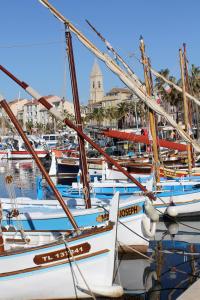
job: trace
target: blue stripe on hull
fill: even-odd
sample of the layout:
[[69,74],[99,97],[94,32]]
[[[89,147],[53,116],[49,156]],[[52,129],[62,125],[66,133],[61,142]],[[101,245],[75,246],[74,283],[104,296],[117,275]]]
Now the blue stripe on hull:
[[[21,278],[38,274],[39,273],[50,272],[56,269],[61,269],[65,268],[67,273],[67,267],[70,268],[70,274],[71,272],[71,267],[69,263],[64,263],[59,265],[53,266],[49,266],[43,269],[37,269],[35,270],[33,269],[26,272],[13,275],[9,276],[0,277],[0,281],[16,279],[17,278]],[[86,263],[86,262],[99,259],[105,256],[109,255],[109,252],[105,252],[107,253],[97,254],[96,255],[91,257],[85,258],[75,263],[77,264]],[[75,264],[72,260],[71,263],[72,267]]]
[[[64,216],[65,217],[52,218],[48,219],[36,219],[30,218],[28,213],[23,214],[25,215],[27,219],[25,220],[21,219],[20,223],[23,227],[24,230],[69,230],[73,229],[73,228],[68,218]],[[98,222],[97,219],[100,215],[105,215],[106,211],[102,212],[98,212],[90,214],[85,215],[81,215],[75,216],[75,220],[79,227],[87,227],[98,226],[102,224],[103,223]],[[2,224],[3,226],[12,225],[18,228],[19,224],[18,221],[13,218],[14,219],[4,219],[2,220]],[[141,206],[141,210],[137,213],[133,215],[135,216],[143,213],[143,206],[144,202],[140,202],[134,205]],[[134,204],[128,205],[120,209],[128,209],[128,208],[133,206]],[[131,216],[121,217],[120,220],[122,220],[126,218],[132,217],[132,214]],[[31,211],[31,206],[30,208],[30,213]],[[56,215],[56,210],[55,212],[55,217]]]

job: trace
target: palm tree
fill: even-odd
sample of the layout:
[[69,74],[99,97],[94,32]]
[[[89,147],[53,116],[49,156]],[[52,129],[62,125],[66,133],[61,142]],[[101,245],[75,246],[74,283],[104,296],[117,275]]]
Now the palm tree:
[[85,117],[83,119],[83,124],[87,124],[90,123],[91,120],[93,120],[93,113],[91,112],[87,112],[89,113],[86,113]]
[[[192,64],[189,76],[189,83],[190,93],[191,93],[198,98],[200,97],[200,67],[197,67],[193,64]],[[196,137],[198,140],[200,133],[199,135],[200,130],[199,125],[199,108],[197,104],[193,103],[192,104],[192,105],[194,112],[195,117],[194,120],[196,123],[197,129],[197,133]]]
[[32,134],[32,131],[34,126],[33,122],[29,120],[30,121],[26,122],[25,126],[26,124],[26,129],[29,134]]
[[193,92],[195,96],[199,96],[200,92],[200,67],[196,67],[193,63],[190,71],[190,73],[189,78],[191,86],[192,92]]
[[146,127],[147,125],[148,117],[149,113],[149,109],[142,101],[138,101],[137,104],[136,108],[137,114],[139,120],[138,121],[139,124],[137,124],[142,126],[140,127]]
[[[179,92],[175,89],[171,89],[173,90],[169,93],[166,93],[165,88],[164,90],[164,85],[165,83],[163,79],[158,77],[156,77],[155,82],[155,88],[165,101],[173,105],[177,104],[178,101],[180,101],[182,96],[180,98],[180,92]],[[174,76],[169,76],[170,71],[168,70],[170,69],[162,69],[159,73],[167,79],[171,81],[176,84],[180,85],[180,79],[178,82]]]
[[46,124],[45,127],[45,132],[46,134],[50,134],[54,133],[54,124],[52,121],[50,124],[50,122]]
[[42,134],[44,129],[44,125],[42,123],[38,123],[38,121],[35,126],[37,128],[37,132],[40,134]]
[[109,121],[110,127],[113,127],[114,123],[116,123],[117,115],[117,111],[116,107],[110,107],[105,110],[105,115],[104,113],[105,118]]
[[[177,113],[176,120],[178,123],[178,111],[183,110],[183,105],[182,94],[178,91],[176,89],[172,88],[172,91],[169,93],[166,92],[164,88],[164,84],[165,84],[164,80],[162,78],[156,77],[155,82],[155,90],[156,90],[158,94],[160,94],[162,99],[162,103],[164,107],[168,112],[169,110],[169,106],[175,106],[176,108]],[[169,75],[170,73],[169,69],[162,69],[159,73],[167,79],[180,86],[181,86],[181,81],[176,79],[174,76],[171,76]]]
[[122,102],[117,105],[117,112],[118,124],[118,128],[122,129],[123,128],[124,128],[126,118],[129,112],[129,103],[127,102]]
[[105,110],[101,107],[99,108],[94,108],[93,113],[92,111],[92,116],[91,116],[93,120],[97,121],[97,124],[99,127],[104,119],[105,115]]

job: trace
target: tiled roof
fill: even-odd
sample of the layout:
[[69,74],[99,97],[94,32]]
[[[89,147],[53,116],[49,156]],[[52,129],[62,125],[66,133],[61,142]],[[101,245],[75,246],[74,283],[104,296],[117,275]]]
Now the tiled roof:
[[119,93],[123,93],[132,94],[131,90],[127,88],[115,88],[111,89],[108,93],[109,94]]

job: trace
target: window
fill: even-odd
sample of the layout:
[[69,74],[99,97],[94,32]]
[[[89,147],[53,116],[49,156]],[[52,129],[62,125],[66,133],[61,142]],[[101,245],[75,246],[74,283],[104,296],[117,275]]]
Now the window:
[[49,140],[49,136],[43,136],[44,141],[45,140]]
[[101,83],[102,82],[98,81],[98,88],[101,88]]
[[50,136],[50,140],[56,140],[56,137],[54,136]]
[[56,102],[54,102],[53,105],[57,108],[59,106],[60,102],[58,101]]
[[94,89],[95,87],[95,82],[93,80],[93,85],[92,85]]

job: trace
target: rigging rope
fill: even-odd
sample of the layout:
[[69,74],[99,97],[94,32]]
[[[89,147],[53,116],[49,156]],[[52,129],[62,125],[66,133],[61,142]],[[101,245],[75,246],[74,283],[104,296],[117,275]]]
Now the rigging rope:
[[[141,83],[134,74],[132,76],[119,67],[119,65],[108,55],[102,52],[83,35],[73,24],[60,13],[46,0],[39,0],[44,6],[48,8],[53,15],[60,21],[64,24],[68,26],[69,28],[85,46],[106,64],[108,68],[118,76],[122,81],[128,87],[149,107],[157,113],[162,116],[175,128],[185,141],[191,143],[197,152],[200,152],[200,145],[196,141],[192,140],[190,136],[182,129],[180,125],[176,123],[170,115],[161,107],[157,103],[152,97],[148,96],[145,89],[141,87]],[[147,102],[146,100],[147,97]]]
[[11,201],[11,211],[8,212],[7,216],[9,220],[14,217],[15,219],[16,217],[17,224],[16,222],[17,230],[18,231],[19,231],[22,237],[27,244],[30,242],[30,239],[26,237],[26,234],[24,230],[20,214],[18,208],[17,200],[15,192],[15,190],[13,182],[13,176],[11,173],[6,176],[5,177],[5,184],[9,197]]
[[[63,241],[67,250],[70,254],[69,259],[70,261],[70,256],[71,256],[74,263],[77,268],[77,269],[83,280],[87,288],[90,292],[91,297],[95,300],[96,300],[96,298],[94,294],[90,288],[85,278],[78,265],[76,261],[76,259],[73,254],[70,248],[71,247],[68,247],[66,240],[63,239]],[[77,283],[78,285],[78,280]]]

